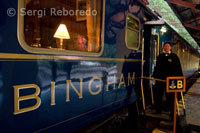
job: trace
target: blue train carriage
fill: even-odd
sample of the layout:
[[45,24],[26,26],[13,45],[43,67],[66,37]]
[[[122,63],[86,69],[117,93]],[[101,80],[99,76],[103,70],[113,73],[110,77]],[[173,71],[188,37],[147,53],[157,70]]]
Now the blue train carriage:
[[136,101],[140,95],[140,88],[142,72],[142,33],[144,9],[135,1],[113,0],[54,0],[50,1],[46,0],[29,0],[11,1],[1,0],[0,5],[2,10],[0,26],[1,33],[0,34],[0,77],[0,128],[1,132],[13,131],[22,132],[34,132],[59,131],[72,132],[93,122],[107,115]]

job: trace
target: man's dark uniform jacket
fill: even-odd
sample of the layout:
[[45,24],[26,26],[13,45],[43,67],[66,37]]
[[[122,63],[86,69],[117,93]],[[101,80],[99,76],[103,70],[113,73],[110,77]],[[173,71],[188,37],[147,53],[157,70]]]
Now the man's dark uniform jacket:
[[154,70],[153,77],[156,78],[166,80],[166,77],[171,76],[183,76],[183,75],[180,62],[178,56],[176,54],[172,53],[168,54],[163,53],[159,55],[157,59],[156,66]]
[[[176,54],[172,53],[168,54],[164,53],[162,54],[160,54],[157,59],[156,66],[154,70],[153,77],[159,79],[166,80],[166,77],[171,76],[183,76],[183,75],[180,62],[178,57]],[[155,96],[155,106],[158,113],[159,111],[159,114],[162,110],[162,107],[166,107],[170,110],[171,114],[171,117],[173,117],[173,98],[173,94],[171,93],[165,93],[167,101],[166,100],[166,105],[163,105],[162,98],[164,93],[166,89],[166,82],[156,81]]]

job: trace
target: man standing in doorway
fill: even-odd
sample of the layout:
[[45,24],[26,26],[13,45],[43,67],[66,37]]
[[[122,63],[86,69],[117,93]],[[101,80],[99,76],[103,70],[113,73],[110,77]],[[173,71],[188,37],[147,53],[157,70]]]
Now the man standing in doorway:
[[[177,55],[171,52],[172,46],[173,45],[169,42],[165,42],[163,47],[164,51],[163,53],[158,56],[154,70],[153,77],[157,79],[166,80],[166,77],[177,76],[183,76],[181,65],[179,59]],[[166,103],[168,108],[170,112],[171,118],[173,115],[173,108],[174,108],[173,104],[174,94],[172,93],[166,93],[166,82],[158,81],[156,81],[155,100],[155,105],[157,113],[161,113],[162,109],[163,97],[164,92],[167,100],[166,99]]]

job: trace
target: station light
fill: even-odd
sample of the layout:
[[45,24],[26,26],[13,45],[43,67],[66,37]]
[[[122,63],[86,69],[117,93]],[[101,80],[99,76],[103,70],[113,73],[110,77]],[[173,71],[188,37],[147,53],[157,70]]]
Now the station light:
[[165,33],[167,31],[166,27],[163,26],[160,31],[163,33]]

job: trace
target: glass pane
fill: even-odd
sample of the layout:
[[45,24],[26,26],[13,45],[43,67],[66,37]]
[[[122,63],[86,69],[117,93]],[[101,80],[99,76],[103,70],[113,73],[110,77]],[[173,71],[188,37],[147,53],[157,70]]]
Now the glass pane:
[[134,48],[138,48],[139,44],[139,33],[135,31],[128,29],[127,30],[127,43],[129,47]]
[[139,28],[140,24],[139,21],[137,19],[136,20],[134,16],[130,15],[127,16],[127,22],[126,33],[126,37],[127,43],[126,41],[128,48],[130,48],[136,50],[139,48],[139,44],[140,40],[139,42],[140,26]]
[[132,17],[130,16],[128,16],[127,19],[127,24],[128,28],[139,31],[139,22]]
[[32,47],[40,48],[64,50],[82,51],[95,52],[99,52],[101,48],[100,40],[101,30],[101,17],[102,1],[100,0],[97,1],[93,0],[25,0],[25,8],[20,10],[20,14],[24,16],[24,32],[25,40],[28,45]]

